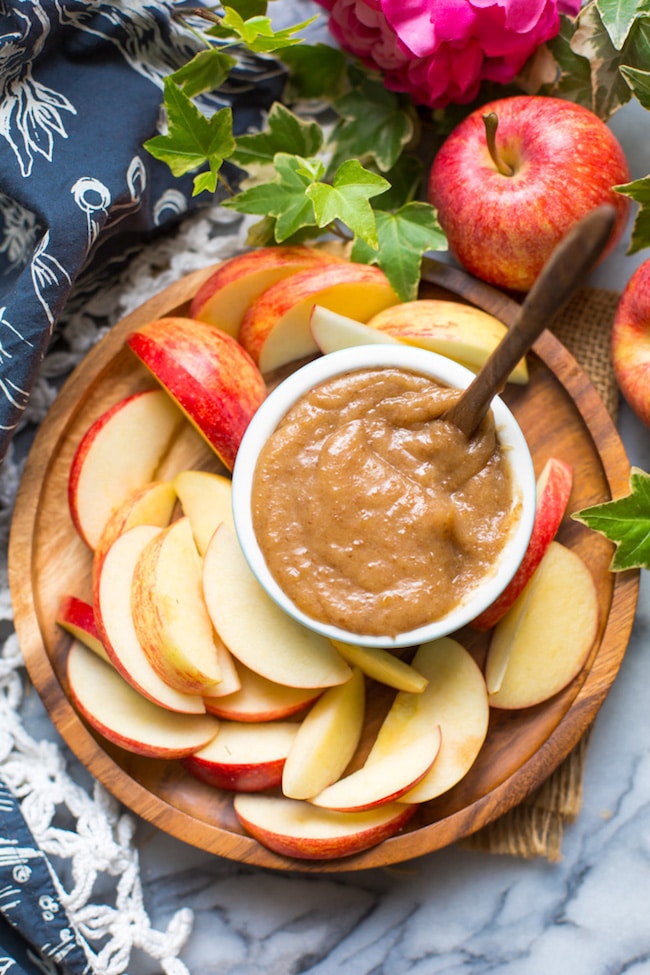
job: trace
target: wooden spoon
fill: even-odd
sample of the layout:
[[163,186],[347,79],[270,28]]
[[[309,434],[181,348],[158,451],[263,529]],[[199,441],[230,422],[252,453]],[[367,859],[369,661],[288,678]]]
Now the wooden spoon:
[[528,351],[545,328],[578,288],[600,256],[610,238],[616,218],[616,210],[611,204],[602,204],[579,221],[557,245],[525,299],[515,320],[501,341],[488,358],[474,379],[451,408],[444,413],[444,419],[454,423],[469,439],[486,415],[493,397],[502,391],[513,368]]

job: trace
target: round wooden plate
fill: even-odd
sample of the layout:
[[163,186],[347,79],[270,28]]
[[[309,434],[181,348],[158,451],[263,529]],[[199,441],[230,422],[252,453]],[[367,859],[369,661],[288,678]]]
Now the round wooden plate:
[[[334,861],[306,862],[275,855],[244,834],[233,813],[230,795],[196,782],[177,762],[145,759],[113,747],[90,731],[71,706],[65,688],[65,658],[70,639],[54,622],[61,595],[72,593],[89,599],[91,556],[73,530],[67,502],[67,481],[70,462],[78,441],[89,423],[112,403],[131,391],[152,385],[152,380],[123,343],[126,336],[144,323],[162,315],[187,314],[190,298],[214,268],[205,268],[170,287],[122,320],[88,355],[66,383],[34,440],[16,502],[9,547],[9,574],[16,629],[31,678],[59,732],[80,760],[129,809],[173,836],[215,854],[268,868],[321,872],[346,871],[394,864],[439,849],[472,833],[518,803],[557,767],[579,740],[600,707],[619,669],[629,638],[637,600],[639,572],[610,573],[611,544],[567,517],[558,538],[579,552],[594,575],[601,612],[600,631],[588,663],[575,681],[550,701],[518,712],[492,711],[487,740],[473,768],[459,784],[440,798],[422,805],[406,831],[359,855]],[[568,352],[546,331],[530,356],[530,383],[525,387],[509,386],[504,396],[517,417],[532,450],[537,472],[552,454],[571,462],[576,481],[571,502],[572,511],[628,492],[629,464],[615,427],[588,378]],[[426,271],[429,282],[490,311],[509,323],[518,306],[510,299],[455,270],[432,264]],[[482,664],[487,638],[468,629],[457,635]],[[380,690],[370,703],[369,735],[387,703]],[[425,283],[422,294],[436,293]]]

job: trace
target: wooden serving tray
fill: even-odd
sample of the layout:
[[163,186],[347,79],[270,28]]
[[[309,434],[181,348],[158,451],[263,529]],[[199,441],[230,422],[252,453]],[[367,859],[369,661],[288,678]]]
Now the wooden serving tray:
[[[545,703],[518,712],[492,711],[486,744],[469,774],[448,793],[421,806],[406,831],[359,855],[333,861],[303,861],[277,856],[243,833],[233,813],[230,795],[197,782],[176,762],[141,758],[114,747],[89,730],[68,701],[65,683],[65,659],[70,639],[54,622],[61,595],[71,593],[88,598],[91,556],[74,531],[67,504],[68,469],[76,446],[90,421],[127,393],[153,385],[148,373],[124,345],[126,335],[149,320],[166,315],[187,314],[191,298],[215,267],[192,273],[147,302],[116,325],[74,371],[54,403],[32,446],[16,501],[9,546],[9,577],[17,632],[29,674],[60,734],[85,766],[117,798],[137,814],[173,836],[212,853],[264,867],[305,872],[348,871],[397,863],[444,847],[467,836],[507,811],[543,782],[575,746],[597,713],[616,675],[627,647],[638,595],[639,572],[613,574],[608,570],[613,548],[604,538],[566,517],[558,539],[578,551],[591,570],[597,587],[601,616],[598,638],[585,669],[564,691]],[[531,447],[537,473],[550,455],[566,459],[575,469],[571,511],[628,493],[629,463],[614,424],[585,373],[552,334],[545,332],[529,357],[530,381],[526,387],[509,386],[503,396],[516,416]],[[429,262],[422,296],[442,293],[470,301],[510,323],[518,306],[509,298],[450,267]],[[457,636],[482,664],[488,638],[467,628]],[[390,695],[379,689],[370,702],[369,737],[380,721]]]

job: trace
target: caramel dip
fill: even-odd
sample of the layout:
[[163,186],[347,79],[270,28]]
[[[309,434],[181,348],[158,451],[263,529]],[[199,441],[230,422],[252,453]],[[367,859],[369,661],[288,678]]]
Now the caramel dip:
[[382,367],[358,369],[323,382],[299,399],[290,409],[262,449],[253,478],[252,513],[254,530],[272,576],[297,607],[311,618],[358,634],[394,636],[442,618],[487,574],[506,541],[513,516],[513,491],[509,470],[499,446],[491,412],[470,442],[457,428],[439,417],[460,394],[428,377],[400,367]]

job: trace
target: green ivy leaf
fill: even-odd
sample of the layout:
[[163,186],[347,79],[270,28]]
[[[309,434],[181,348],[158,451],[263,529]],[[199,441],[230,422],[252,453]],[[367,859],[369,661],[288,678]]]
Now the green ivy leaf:
[[553,85],[547,86],[546,94],[562,97],[588,108],[592,110],[593,102],[591,68],[589,60],[575,52],[572,47],[572,42],[576,29],[575,24],[566,17],[562,17],[560,30],[557,36],[549,42],[547,46],[557,65],[559,72],[559,78]]
[[211,48],[200,52],[178,70],[169,75],[169,79],[176,83],[188,97],[192,98],[204,92],[215,90],[224,83],[233,68],[237,63],[235,58],[216,48]]
[[280,49],[301,43],[301,38],[295,35],[312,23],[317,17],[311,18],[296,25],[278,31],[274,30],[270,18],[262,16],[255,16],[245,19],[233,8],[229,6],[224,6],[224,14],[219,24],[215,24],[206,31],[208,35],[225,40],[229,39],[243,44],[251,51],[255,53],[271,53]]
[[341,118],[333,130],[331,141],[334,150],[331,162],[332,171],[338,168],[344,160],[355,158],[363,162],[372,159],[381,171],[387,171],[393,166],[413,134],[413,122],[411,111],[405,107],[406,103],[400,96],[387,90],[381,81],[365,78],[358,87],[335,101],[333,106]]
[[236,138],[236,148],[231,160],[247,171],[261,166],[265,167],[272,163],[277,152],[282,152],[307,157],[315,156],[323,145],[324,137],[321,127],[315,122],[304,122],[281,103],[275,102],[269,111],[266,130],[260,133],[242,135]]
[[635,20],[644,14],[650,13],[650,7],[646,0],[596,0],[596,6],[603,24],[608,33],[613,45],[617,50],[621,50],[629,34]]
[[223,205],[243,213],[275,218],[274,230],[276,242],[282,242],[303,228],[316,225],[314,207],[306,192],[316,178],[322,175],[323,164],[315,160],[306,160],[301,157],[284,153],[277,153],[274,160],[275,178],[243,190],[231,199],[224,201]]
[[372,248],[363,240],[355,239],[352,249],[351,258],[356,261],[376,264],[383,270],[400,299],[404,301],[414,300],[417,296],[422,257],[426,251],[446,249],[448,243],[436,217],[434,208],[424,202],[410,202],[394,213],[375,211],[378,241],[377,247]]
[[164,102],[168,119],[168,134],[155,136],[143,145],[154,157],[166,163],[175,176],[181,176],[208,163],[210,172],[194,180],[194,196],[206,188],[214,191],[221,165],[234,151],[235,143],[232,131],[232,110],[228,107],[221,109],[209,119],[203,116],[188,96],[170,78],[166,78],[164,85]]
[[268,6],[267,0],[229,0],[227,6],[233,8],[245,21],[256,16],[265,16]]
[[322,43],[312,45],[304,43],[283,50],[279,57],[289,70],[289,78],[287,84],[287,96],[290,100],[303,99],[312,99],[326,97],[331,100],[342,94],[347,84],[347,59],[343,51]]
[[636,63],[627,58],[625,52],[629,44],[629,39],[622,51],[617,50],[602,20],[596,4],[592,3],[584,8],[579,17],[578,26],[571,43],[572,50],[577,54],[588,59],[590,64],[592,95],[591,109],[602,119],[607,119],[619,108],[631,99],[631,90],[620,73],[620,66],[624,63]]
[[623,498],[596,505],[573,514],[574,519],[603,535],[617,546],[610,567],[612,571],[618,571],[637,568],[650,568],[650,475],[637,467],[633,467],[630,476],[630,494]]
[[614,187],[616,191],[629,197],[640,205],[635,217],[627,253],[634,254],[648,246],[650,242],[650,175],[625,184],[621,184]]
[[327,227],[339,220],[343,223],[356,235],[373,247],[378,246],[375,218],[368,199],[385,191],[391,185],[383,177],[362,167],[358,160],[350,159],[339,167],[331,184],[318,181],[308,186],[306,192],[313,205],[317,225],[322,228]]
[[625,66],[622,66],[620,70],[630,88],[640,103],[645,109],[650,110],[650,71],[641,70]]

